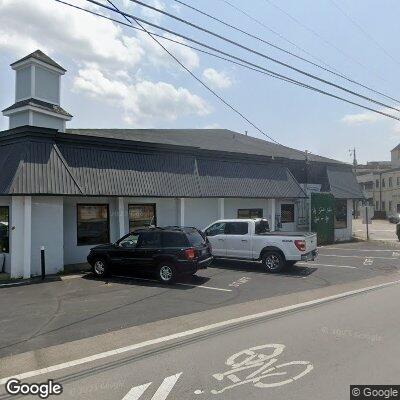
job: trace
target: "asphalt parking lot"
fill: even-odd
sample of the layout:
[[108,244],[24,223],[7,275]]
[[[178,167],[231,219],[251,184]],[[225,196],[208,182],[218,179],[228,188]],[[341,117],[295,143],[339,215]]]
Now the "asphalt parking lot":
[[299,263],[292,269],[279,274],[268,274],[263,271],[261,264],[249,262],[221,260],[216,262],[209,269],[199,271],[198,275],[169,286],[162,285],[148,277],[117,276],[104,281],[94,279],[91,274],[83,276],[67,276],[61,280],[25,286],[7,287],[0,288],[0,304],[8,305],[0,308],[0,357],[76,340],[129,327],[235,304],[370,278],[384,274],[398,273],[400,266],[400,249],[396,244],[352,243],[319,248],[321,253],[315,262]]

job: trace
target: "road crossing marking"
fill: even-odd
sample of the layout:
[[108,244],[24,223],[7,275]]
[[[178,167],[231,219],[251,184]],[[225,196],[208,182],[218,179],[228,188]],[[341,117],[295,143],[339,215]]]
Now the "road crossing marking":
[[[169,394],[172,390],[179,378],[182,374],[182,371],[180,373],[170,376],[164,379],[162,383],[158,388],[156,392],[150,400],[166,400]],[[150,386],[153,383],[151,382],[134,387],[124,396],[122,400],[139,400],[144,393]]]
[[330,267],[353,269],[358,269],[358,267],[352,266],[342,265],[326,264],[314,263],[316,262],[308,263],[304,262],[300,262],[296,264],[299,265],[303,265],[312,267],[313,266]]
[[366,258],[364,262],[363,261],[363,265],[369,266],[373,264],[374,261],[373,258],[369,257],[371,258]]

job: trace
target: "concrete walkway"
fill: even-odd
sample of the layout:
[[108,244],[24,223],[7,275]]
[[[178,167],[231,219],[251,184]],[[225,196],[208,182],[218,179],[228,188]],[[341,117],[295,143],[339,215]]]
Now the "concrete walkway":
[[[396,235],[396,224],[393,224],[386,220],[372,220],[372,222],[369,226],[369,236],[370,240],[374,240],[388,242],[398,242],[398,239]],[[365,239],[367,238],[366,231],[366,225],[362,224],[362,219],[353,219],[353,234],[356,238]]]

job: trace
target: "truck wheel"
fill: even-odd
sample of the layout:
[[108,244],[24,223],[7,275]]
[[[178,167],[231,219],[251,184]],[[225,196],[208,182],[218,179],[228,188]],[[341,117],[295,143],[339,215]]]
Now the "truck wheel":
[[263,255],[262,261],[265,268],[268,272],[274,273],[282,271],[285,265],[285,261],[281,254],[278,252],[273,251],[267,253]]
[[101,278],[107,276],[108,272],[108,265],[106,261],[102,258],[98,258],[94,260],[93,265],[93,272],[95,276]]

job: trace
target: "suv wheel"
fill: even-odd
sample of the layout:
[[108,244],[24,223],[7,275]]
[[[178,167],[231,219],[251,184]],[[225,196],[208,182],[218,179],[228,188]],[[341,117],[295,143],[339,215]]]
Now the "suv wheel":
[[175,280],[176,276],[176,272],[174,267],[171,263],[167,262],[163,262],[159,265],[158,272],[158,278],[161,282],[166,283],[171,283]]
[[99,258],[100,259],[96,259],[93,264],[93,272],[96,277],[104,277],[107,275],[108,271],[108,266],[107,262],[103,259]]
[[280,253],[273,251],[274,252],[269,252],[264,255],[262,259],[263,264],[266,270],[273,273],[279,272],[283,269],[285,264],[284,259]]

